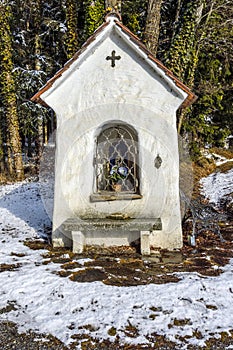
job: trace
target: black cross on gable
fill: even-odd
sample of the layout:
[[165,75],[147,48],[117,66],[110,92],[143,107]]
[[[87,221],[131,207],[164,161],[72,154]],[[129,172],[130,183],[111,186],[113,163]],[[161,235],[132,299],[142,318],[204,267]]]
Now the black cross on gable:
[[115,62],[116,60],[120,60],[121,58],[121,56],[117,56],[115,55],[116,53],[114,49],[111,54],[111,56],[107,56],[106,59],[107,60],[111,60],[111,67],[115,67]]

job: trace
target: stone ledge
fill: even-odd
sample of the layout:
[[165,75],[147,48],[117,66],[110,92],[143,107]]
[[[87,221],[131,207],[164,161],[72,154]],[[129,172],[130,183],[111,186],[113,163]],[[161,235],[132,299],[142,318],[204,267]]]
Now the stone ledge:
[[161,218],[151,218],[119,219],[97,218],[92,218],[83,220],[79,218],[68,218],[62,225],[63,231],[96,231],[94,230],[103,231],[111,231],[115,230],[126,231],[145,231],[162,230],[162,225]]
[[115,192],[108,192],[104,193],[96,193],[91,195],[90,197],[90,201],[93,202],[107,201],[124,200],[130,200],[141,199],[142,197],[142,195],[133,193]]

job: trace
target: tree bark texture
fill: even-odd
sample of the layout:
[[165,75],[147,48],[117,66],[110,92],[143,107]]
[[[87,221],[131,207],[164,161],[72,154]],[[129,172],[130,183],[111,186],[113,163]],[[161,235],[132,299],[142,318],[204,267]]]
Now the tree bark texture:
[[17,108],[17,104],[15,88],[15,83],[12,71],[13,71],[12,46],[11,34],[9,22],[9,19],[11,15],[10,7],[5,5],[0,5],[0,59],[1,57],[0,64],[2,73],[1,77],[2,81],[2,87],[3,105],[5,108],[5,116],[7,124],[9,145],[8,154],[11,159],[7,160],[9,164],[13,163],[14,175],[18,181],[19,180],[23,179],[24,175],[23,169],[22,154],[21,143],[19,131],[19,126]]
[[149,0],[148,3],[147,15],[146,24],[144,35],[144,41],[148,49],[155,55],[156,55],[158,46],[159,35],[160,31],[160,24],[161,8],[163,0]]
[[118,12],[120,12],[121,8],[121,0],[105,0],[105,9],[109,9],[114,10]]

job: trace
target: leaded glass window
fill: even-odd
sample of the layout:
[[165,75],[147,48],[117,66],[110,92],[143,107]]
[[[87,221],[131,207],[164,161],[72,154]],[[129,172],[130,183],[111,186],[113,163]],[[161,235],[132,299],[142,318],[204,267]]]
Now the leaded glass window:
[[97,138],[96,157],[96,189],[98,193],[115,192],[138,193],[139,184],[138,159],[138,145],[137,132],[127,125],[119,124],[103,129]]

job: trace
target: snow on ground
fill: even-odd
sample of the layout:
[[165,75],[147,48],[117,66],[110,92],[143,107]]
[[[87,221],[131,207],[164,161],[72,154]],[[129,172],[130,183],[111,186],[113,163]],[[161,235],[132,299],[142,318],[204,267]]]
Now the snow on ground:
[[[205,338],[199,340],[194,336],[186,341],[201,346],[208,337],[218,336],[223,331],[228,331],[233,328],[233,261],[223,268],[223,273],[217,277],[204,277],[194,273],[179,273],[180,282],[157,285],[153,284],[140,286],[126,287],[108,286],[101,282],[83,283],[73,282],[67,278],[62,278],[53,273],[59,269],[59,264],[50,263],[46,265],[41,264],[45,250],[32,250],[24,245],[23,241],[27,238],[37,237],[43,230],[44,225],[49,225],[49,220],[41,202],[38,183],[19,183],[0,187],[0,227],[1,237],[0,264],[21,264],[19,270],[0,272],[0,310],[10,303],[14,303],[14,310],[4,314],[0,313],[0,321],[9,320],[17,323],[20,331],[32,329],[39,332],[51,333],[67,344],[72,342],[71,335],[77,333],[78,326],[91,325],[94,330],[90,334],[94,337],[115,339],[107,333],[114,326],[123,342],[134,343],[148,343],[145,335],[153,333],[163,334],[172,340],[177,341],[176,336],[192,335],[196,331],[200,331]],[[136,327],[139,332],[137,337],[128,339],[123,330],[129,323]],[[175,320],[186,320],[185,324],[171,327]],[[88,328],[78,331],[89,333]],[[22,252],[26,256],[19,256]],[[184,350],[187,345],[183,344]]]
[[[201,182],[203,189],[202,194],[212,203],[218,206],[222,200],[228,200],[230,199],[229,195],[232,195],[233,191],[233,169],[231,169],[231,170],[225,173],[218,172],[214,173],[213,173],[207,177],[202,179]],[[233,196],[231,196],[231,200],[233,200]]]
[[206,150],[202,153],[205,158],[213,160],[215,162],[216,166],[220,166],[226,163],[231,162],[233,161],[233,158],[230,159],[218,154],[214,152],[209,152],[209,150]]

